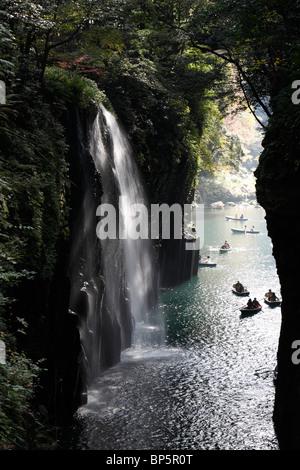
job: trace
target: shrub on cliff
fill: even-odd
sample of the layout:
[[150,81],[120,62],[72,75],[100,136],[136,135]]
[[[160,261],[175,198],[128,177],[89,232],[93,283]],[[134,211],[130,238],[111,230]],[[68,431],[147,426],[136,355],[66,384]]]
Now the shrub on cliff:
[[0,450],[17,449],[38,449],[51,447],[51,441],[49,438],[49,432],[43,423],[44,418],[41,413],[33,412],[31,401],[33,399],[38,382],[40,368],[39,364],[35,364],[23,354],[18,354],[8,350],[5,364],[0,364]]

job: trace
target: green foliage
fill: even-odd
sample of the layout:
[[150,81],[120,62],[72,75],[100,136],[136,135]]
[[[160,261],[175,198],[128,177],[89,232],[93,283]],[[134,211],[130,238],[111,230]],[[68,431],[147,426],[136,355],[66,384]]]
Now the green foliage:
[[[32,384],[39,370],[29,358],[29,352],[39,358],[41,354],[36,345],[39,340],[33,333],[46,311],[48,286],[52,279],[57,259],[57,249],[60,238],[69,236],[66,230],[67,208],[64,201],[68,190],[67,169],[65,158],[66,147],[63,128],[58,118],[63,110],[60,103],[48,104],[38,83],[27,77],[25,81],[17,80],[9,88],[14,92],[8,95],[7,104],[0,107],[3,119],[0,125],[1,150],[0,155],[0,334],[10,352],[7,364],[1,366],[0,393],[0,438],[2,447],[33,447],[36,433],[45,431],[37,416],[31,410],[35,387],[26,387],[26,381]],[[39,305],[38,318],[34,300],[37,288],[45,303]],[[25,301],[27,295],[31,295],[31,303]],[[25,348],[25,355],[19,353]]]
[[227,62],[234,65],[237,85],[242,89],[248,103],[254,112],[258,106],[263,109],[267,116],[271,116],[273,103],[268,100],[283,87],[289,74],[299,39],[299,27],[300,9],[299,2],[288,0],[284,2],[276,0],[252,0],[248,1],[230,0],[221,0],[217,2],[209,1],[204,2],[198,1],[193,2],[194,6],[193,13],[190,17],[189,25],[185,28],[193,46],[201,51],[214,54],[222,58]]
[[[55,249],[55,241],[60,228],[60,221],[61,209],[60,205],[61,195],[64,191],[65,181],[66,164],[63,159],[66,148],[63,139],[61,126],[45,111],[48,107],[44,106],[44,110],[36,108],[24,126],[20,127],[17,122],[8,129],[2,128],[2,135],[3,149],[0,155],[1,181],[0,179],[1,211],[0,219],[1,227],[0,250],[3,257],[14,266],[14,271],[40,271],[41,264],[41,258],[48,258],[53,270],[53,264],[50,253]],[[44,221],[48,211],[53,214],[53,220],[51,226],[46,226]],[[44,259],[42,273],[42,277],[46,274],[48,262]]]
[[89,107],[92,101],[98,103],[107,101],[104,93],[100,91],[96,83],[90,79],[78,74],[77,71],[67,70],[57,67],[49,67],[45,71],[44,84],[46,88],[53,96],[62,98],[67,102],[72,102],[82,109],[85,109]]
[[2,6],[4,18],[12,25],[12,33],[15,37],[17,47],[22,55],[21,62],[27,62],[29,55],[34,61],[35,65],[40,71],[40,78],[42,78],[48,61],[49,55],[52,51],[66,44],[80,35],[81,30],[91,22],[94,14],[98,11],[98,2],[81,0],[74,2],[70,2],[67,0],[62,0],[58,2],[18,0],[14,1],[10,0],[2,0]]
[[[141,2],[135,0],[99,2],[87,2],[81,0],[72,6],[64,1],[56,5],[18,0],[17,6],[5,0],[5,8],[14,21],[13,31],[19,48],[26,57],[26,64],[22,62],[22,69],[28,69],[29,58],[35,62],[35,67],[42,70],[45,87],[52,95],[77,104],[85,109],[91,100],[112,104],[136,146],[136,152],[143,172],[149,183],[150,191],[156,200],[162,188],[168,189],[169,195],[178,184],[177,172],[180,164],[185,166],[190,178],[189,184],[192,191],[199,164],[205,161],[205,166],[213,168],[214,158],[207,143],[215,138],[208,136],[210,106],[198,105],[204,101],[218,101],[221,109],[225,109],[231,94],[227,72],[219,59],[191,48],[185,30],[191,21],[191,12],[197,11],[198,2],[189,0],[172,2],[145,0]],[[157,185],[157,174],[174,174],[168,184]],[[86,55],[89,59],[89,67],[79,69],[80,61]],[[202,140],[204,122],[206,127],[206,134]],[[16,14],[18,10],[23,12],[22,17]],[[160,197],[167,197],[164,189]],[[46,67],[47,63],[57,66]],[[26,34],[20,34],[25,27]],[[180,197],[184,197],[184,188]],[[105,100],[105,93],[110,100]]]
[[[215,137],[208,135],[210,130],[223,132],[221,126],[209,127],[208,123],[213,120],[214,108],[209,103],[218,102],[222,113],[232,98],[232,89],[229,84],[227,71],[216,57],[191,49],[180,27],[186,23],[190,14],[190,2],[159,2],[129,0],[125,2],[110,0],[103,16],[97,18],[87,32],[82,35],[86,52],[91,55],[102,72],[95,78],[100,88],[104,90],[131,139],[143,174],[148,185],[151,198],[158,200],[183,202],[192,195],[200,165],[214,167],[215,157],[208,145]],[[101,39],[108,33],[107,44]]]
[[7,353],[7,359],[5,364],[0,364],[0,450],[27,449],[49,449],[51,446],[51,441],[48,426],[46,428],[45,419],[40,412],[32,412],[31,406],[31,402],[34,396],[36,387],[40,384],[38,380],[40,374],[42,363],[35,364],[22,354],[13,353],[10,349]]
[[213,174],[215,170],[223,166],[223,167],[230,166],[237,169],[242,160],[243,153],[240,140],[236,135],[228,133],[224,127],[222,115],[217,105],[211,102],[205,102],[201,105],[209,108],[210,109],[202,113],[205,117],[202,136],[199,145],[199,150],[200,168],[205,170],[212,174]]
[[4,80],[10,77],[14,74],[14,64],[11,60],[11,56],[13,52],[15,45],[13,36],[9,28],[9,24],[6,20],[6,15],[4,11],[0,10],[0,22],[1,20],[0,27],[0,79]]

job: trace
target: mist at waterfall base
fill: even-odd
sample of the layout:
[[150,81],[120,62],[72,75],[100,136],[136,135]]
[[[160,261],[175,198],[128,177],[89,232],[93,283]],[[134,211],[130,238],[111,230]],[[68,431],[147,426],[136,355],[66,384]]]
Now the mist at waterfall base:
[[[230,224],[225,219],[224,211],[205,210],[204,244],[201,255],[210,255],[217,263],[217,268],[200,268],[194,278],[176,287],[159,290],[157,307],[153,308],[157,285],[157,273],[152,263],[151,246],[141,247],[142,257],[138,262],[135,257],[141,253],[117,240],[101,240],[102,268],[105,279],[104,296],[101,300],[119,328],[122,347],[121,360],[100,374],[95,374],[88,391],[88,403],[80,408],[75,416],[75,438],[68,446],[73,449],[106,450],[273,450],[278,448],[272,421],[274,395],[273,372],[275,364],[280,325],[280,308],[271,309],[266,305],[258,315],[241,318],[239,309],[246,300],[233,295],[231,285],[238,280],[244,283],[253,295],[262,300],[265,292],[270,288],[279,293],[280,287],[262,209],[248,207],[241,210],[249,219],[249,224],[260,230],[259,235],[231,234]],[[93,125],[91,149],[95,164],[102,176],[103,193],[100,202],[112,202],[121,194],[134,198],[143,192],[133,162],[127,162],[126,167],[118,162],[131,157],[128,143],[114,119],[106,110],[102,110]],[[131,329],[122,328],[122,318],[117,316],[124,292],[129,312],[131,301],[135,319],[134,338],[132,343],[126,336]],[[89,331],[82,327],[82,342],[88,350],[96,314],[91,308]],[[219,248],[226,238],[233,247],[231,253],[219,254]],[[112,337],[98,340],[107,346],[116,340]],[[94,341],[98,348],[96,355],[103,354],[103,346]],[[228,208],[227,215],[234,215],[237,208]],[[130,297],[132,287],[136,296]],[[129,178],[134,174],[134,184]],[[139,269],[133,271],[136,262]]]

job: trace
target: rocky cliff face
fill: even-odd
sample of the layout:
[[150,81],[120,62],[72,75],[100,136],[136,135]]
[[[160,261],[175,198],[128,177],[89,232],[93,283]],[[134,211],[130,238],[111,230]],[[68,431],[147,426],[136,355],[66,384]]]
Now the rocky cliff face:
[[[78,112],[76,106],[70,106],[63,118],[66,138],[69,148],[67,155],[69,170],[70,187],[66,202],[68,215],[68,222],[70,235],[58,249],[56,266],[53,278],[49,290],[49,304],[46,310],[47,319],[44,350],[40,352],[47,360],[46,366],[47,370],[42,381],[42,391],[38,398],[41,403],[47,407],[50,416],[56,424],[61,425],[69,421],[76,409],[86,401],[87,376],[88,372],[87,353],[83,350],[80,334],[81,321],[86,317],[88,299],[85,292],[80,290],[79,284],[82,280],[81,264],[87,254],[78,239],[78,228],[84,224],[83,211],[83,203],[87,187],[94,195],[95,204],[101,200],[101,182],[95,185],[95,170],[92,159],[88,152],[88,122],[87,117]],[[99,270],[100,257],[95,258],[95,270]],[[71,257],[75,258],[75,252],[77,252],[78,263],[71,263]],[[90,246],[94,253],[100,248]],[[73,293],[75,289],[79,291],[76,299]],[[94,227],[89,227],[90,234]]]
[[256,186],[258,202],[265,208],[268,232],[273,244],[273,251],[281,284],[282,304],[282,326],[280,336],[278,352],[278,379],[276,385],[276,393],[274,415],[274,422],[276,431],[281,449],[300,449],[300,365],[292,363],[292,345],[295,340],[300,340],[300,307],[298,289],[300,282],[300,276],[298,267],[300,262],[300,223],[299,214],[300,192],[300,170],[299,166],[300,156],[300,132],[299,107],[292,104],[288,97],[283,104],[274,114],[269,125],[269,129],[263,142],[264,150],[260,158],[259,165],[255,173],[257,180]]

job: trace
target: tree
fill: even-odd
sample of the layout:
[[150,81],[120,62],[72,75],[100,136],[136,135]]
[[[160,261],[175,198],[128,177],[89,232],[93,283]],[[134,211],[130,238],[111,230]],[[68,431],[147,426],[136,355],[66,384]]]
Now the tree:
[[271,117],[273,106],[271,99],[279,90],[293,66],[295,54],[299,37],[299,29],[300,7],[299,2],[289,1],[283,2],[276,0],[269,1],[263,0],[238,1],[233,0],[194,2],[194,10],[188,25],[185,30],[190,39],[192,46],[205,52],[216,55],[235,67],[237,80],[249,107],[259,121],[255,112],[258,107],[264,111],[267,117]]
[[3,8],[6,18],[10,25],[11,30],[17,39],[17,43],[19,51],[23,57],[23,62],[30,56],[34,58],[36,66],[40,71],[40,77],[43,78],[45,68],[52,50],[63,46],[78,37],[82,30],[92,22],[94,16],[99,10],[98,2],[94,0],[81,0],[75,1],[59,0],[55,3],[50,0],[41,0],[37,2],[26,0],[3,0]]
[[[175,0],[171,2],[173,10],[178,9],[184,4],[189,7],[189,13],[184,20],[177,26],[186,36],[192,47],[206,54],[212,54],[230,64],[233,68],[232,81],[236,83],[237,89],[242,90],[246,103],[260,124],[265,127],[264,123],[258,118],[256,110],[261,108],[267,117],[271,116],[273,109],[271,97],[275,95],[282,85],[293,66],[298,54],[297,45],[299,38],[299,29],[300,9],[299,2],[290,0],[283,2],[276,0],[249,0],[245,1],[235,0],[198,0],[186,2],[180,2]],[[157,0],[153,1],[159,11],[162,21],[169,24],[170,8],[167,7],[168,2]]]

